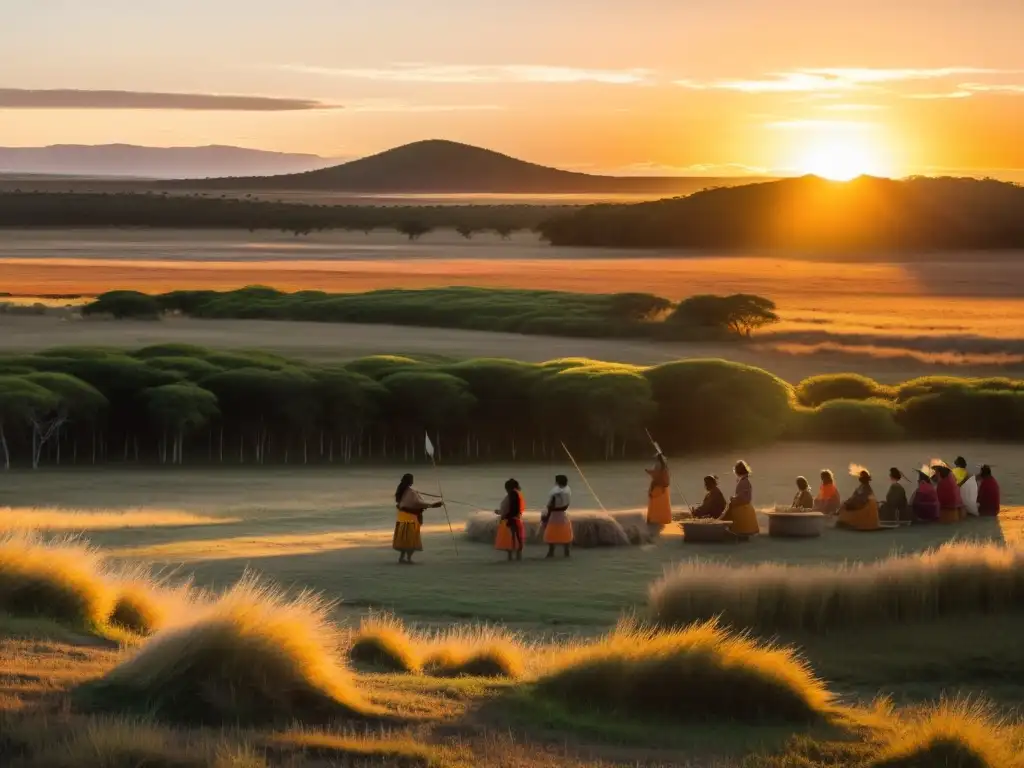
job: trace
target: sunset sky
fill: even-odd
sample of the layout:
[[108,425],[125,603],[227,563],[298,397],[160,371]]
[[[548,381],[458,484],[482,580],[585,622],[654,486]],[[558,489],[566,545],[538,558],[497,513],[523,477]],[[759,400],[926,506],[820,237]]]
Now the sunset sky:
[[5,5],[0,33],[0,146],[36,146],[55,143],[182,145],[223,144],[352,158],[418,139],[445,138],[484,146],[537,162],[591,172],[690,174],[818,171],[839,177],[856,173],[970,173],[1024,179],[1024,0],[515,0],[96,0],[16,0]]

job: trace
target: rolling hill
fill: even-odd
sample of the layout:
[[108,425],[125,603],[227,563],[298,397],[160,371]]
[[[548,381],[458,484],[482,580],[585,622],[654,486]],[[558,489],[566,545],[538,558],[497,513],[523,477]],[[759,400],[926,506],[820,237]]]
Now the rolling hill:
[[685,194],[713,185],[726,186],[750,182],[742,178],[648,177],[621,177],[592,175],[561,170],[527,162],[490,150],[445,140],[426,140],[398,147],[378,154],[332,167],[302,173],[243,179],[227,178],[205,180],[188,186],[200,189],[239,189],[312,190],[385,194],[410,193],[602,194]]
[[540,225],[541,234],[553,245],[599,247],[745,248],[803,250],[891,251],[1024,248],[1024,187],[1008,182],[962,178],[913,178],[898,180],[863,176],[848,182],[833,182],[812,175],[697,193],[687,197],[630,205],[594,205],[558,215]]

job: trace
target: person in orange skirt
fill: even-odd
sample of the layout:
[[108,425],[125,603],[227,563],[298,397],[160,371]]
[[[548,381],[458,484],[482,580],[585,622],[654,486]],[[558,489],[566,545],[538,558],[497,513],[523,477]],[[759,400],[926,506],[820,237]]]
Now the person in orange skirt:
[[500,518],[495,544],[497,550],[507,552],[509,562],[513,559],[522,560],[525,537],[525,528],[522,518],[525,506],[519,483],[514,479],[509,479],[505,484],[506,495],[499,508],[495,512]]
[[645,470],[650,477],[648,509],[646,521],[650,525],[668,526],[672,521],[672,514],[670,496],[670,474],[663,454],[659,453],[655,457],[654,467]]
[[424,510],[443,506],[441,501],[432,503],[425,500],[413,487],[414,478],[412,474],[405,474],[396,489],[395,498],[397,513],[396,525],[393,536],[393,550],[400,552],[399,564],[413,564],[413,554],[422,550],[421,528]]
[[567,513],[571,500],[571,491],[568,485],[568,478],[564,475],[557,475],[555,479],[555,485],[549,496],[545,513],[542,518],[542,524],[544,528],[544,541],[548,546],[547,558],[554,558],[556,546],[562,545],[565,557],[570,557],[570,547],[573,541],[573,532],[572,525]]

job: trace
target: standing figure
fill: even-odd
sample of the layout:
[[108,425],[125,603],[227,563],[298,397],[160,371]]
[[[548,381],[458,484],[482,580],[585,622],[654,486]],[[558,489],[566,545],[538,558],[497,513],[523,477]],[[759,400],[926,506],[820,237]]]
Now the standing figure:
[[659,453],[655,456],[655,465],[646,471],[650,478],[647,523],[651,525],[668,526],[672,521],[672,516],[670,496],[670,474],[663,454]]
[[542,523],[544,530],[544,541],[548,546],[547,558],[554,558],[556,546],[561,545],[564,550],[564,557],[570,557],[570,547],[573,541],[573,532],[572,525],[567,512],[571,502],[571,490],[568,485],[568,478],[564,475],[556,475],[555,480],[555,485],[550,493]]
[[522,560],[525,537],[525,527],[523,523],[522,516],[525,510],[525,503],[522,496],[519,483],[514,479],[509,479],[505,484],[506,495],[503,499],[499,508],[494,512],[501,517],[494,546],[497,550],[507,552],[509,562],[513,559]]
[[810,493],[808,481],[802,476],[796,478],[797,492],[792,503],[792,507],[796,509],[807,510],[812,510],[814,507],[814,499]]
[[977,498],[979,515],[985,517],[994,517],[999,515],[1001,501],[999,484],[993,476],[990,465],[983,465],[980,470],[979,475],[978,494]]
[[400,553],[399,564],[412,564],[413,553],[422,551],[421,529],[424,509],[437,508],[443,504],[439,501],[432,503],[426,502],[413,487],[414,478],[412,474],[404,474],[396,489],[395,496],[397,517],[393,540],[393,549]]
[[706,490],[706,494],[700,506],[691,509],[694,518],[701,519],[719,519],[727,508],[728,503],[719,487],[717,476],[710,475],[704,477],[703,483]]
[[893,524],[901,524],[910,521],[909,504],[906,492],[901,482],[903,478],[902,472],[897,468],[890,468],[889,477],[891,483],[885,498],[880,507],[879,513],[880,519]]
[[960,490],[955,476],[950,468],[944,464],[936,464],[931,467],[938,475],[939,479],[936,489],[940,509],[939,514],[939,521],[943,523],[954,523],[964,519]]
[[872,531],[880,528],[878,504],[871,485],[872,477],[867,469],[851,464],[851,474],[858,478],[858,486],[850,497],[844,502],[837,522],[837,526],[860,531]]
[[831,470],[825,469],[820,472],[821,483],[818,494],[814,501],[813,509],[822,513],[835,515],[839,513],[842,503],[837,485],[836,487],[834,476]]
[[737,480],[735,492],[729,503],[727,510],[720,519],[731,522],[730,531],[738,536],[751,536],[759,533],[759,526],[752,500],[752,485],[750,479],[750,469],[746,462],[741,460],[736,463],[734,470]]
[[939,501],[935,487],[930,477],[930,468],[926,466],[918,471],[918,487],[911,496],[910,503],[915,522],[923,522],[927,523],[938,522],[940,513]]

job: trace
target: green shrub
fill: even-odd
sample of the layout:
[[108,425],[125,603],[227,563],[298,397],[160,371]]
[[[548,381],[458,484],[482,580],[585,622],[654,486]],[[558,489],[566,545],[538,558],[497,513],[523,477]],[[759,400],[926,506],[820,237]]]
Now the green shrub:
[[850,400],[839,399],[828,401],[816,408],[808,409],[797,409],[786,436],[796,439],[819,441],[879,441],[896,440],[906,437],[906,433],[896,420],[897,409],[891,402],[877,399],[861,400]]
[[854,373],[820,375],[808,378],[799,383],[794,391],[801,405],[814,408],[832,400],[852,400],[891,399],[894,394],[891,388],[882,385],[870,378]]

